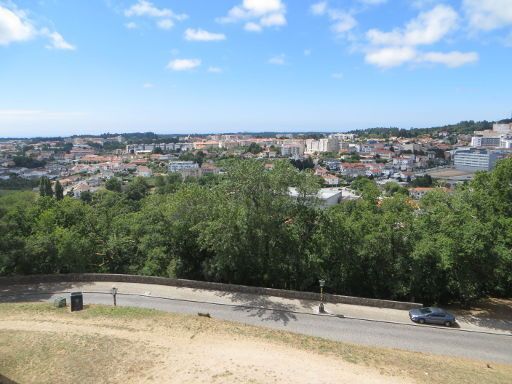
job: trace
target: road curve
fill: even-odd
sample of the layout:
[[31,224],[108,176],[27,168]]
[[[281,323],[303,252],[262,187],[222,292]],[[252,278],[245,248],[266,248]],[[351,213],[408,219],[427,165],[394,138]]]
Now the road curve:
[[[469,332],[446,328],[428,327],[325,316],[243,306],[193,302],[140,295],[119,294],[117,298],[118,305],[156,309],[168,312],[187,314],[208,313],[214,318],[282,330],[339,341],[365,345],[400,349],[412,351],[461,357],[492,362],[512,364],[512,336]],[[0,302],[50,300],[64,294],[57,294],[0,295]],[[84,303],[112,305],[112,299],[110,293],[86,293],[84,295]]]

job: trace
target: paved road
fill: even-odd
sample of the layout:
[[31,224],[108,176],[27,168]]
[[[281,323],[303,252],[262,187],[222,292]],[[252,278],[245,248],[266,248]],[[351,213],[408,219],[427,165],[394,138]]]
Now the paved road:
[[[121,306],[128,306],[150,308],[176,313],[193,314],[200,312],[209,313],[215,318],[294,332],[334,340],[374,346],[386,347],[444,355],[456,356],[493,362],[512,364],[512,336],[466,332],[454,329],[400,324],[315,315],[232,305],[224,305],[192,302],[136,295],[118,295],[117,303]],[[59,295],[34,294],[29,296],[9,295],[0,295],[0,302],[31,300],[50,300]],[[84,303],[112,304],[112,295],[97,293],[84,293]]]

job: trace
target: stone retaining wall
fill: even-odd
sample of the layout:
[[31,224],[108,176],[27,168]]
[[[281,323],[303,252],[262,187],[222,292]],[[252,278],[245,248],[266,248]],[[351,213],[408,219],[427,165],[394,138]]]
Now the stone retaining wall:
[[[317,293],[296,291],[227,284],[170,278],[115,274],[101,274],[87,273],[85,274],[38,275],[0,277],[0,286],[4,286],[20,284],[59,283],[64,282],[119,282],[162,285],[169,286],[222,291],[272,296],[292,299],[315,300],[319,300],[319,294]],[[417,308],[421,308],[423,304],[408,302],[403,302],[365,298],[326,294],[324,296],[325,302],[357,305],[406,310]]]

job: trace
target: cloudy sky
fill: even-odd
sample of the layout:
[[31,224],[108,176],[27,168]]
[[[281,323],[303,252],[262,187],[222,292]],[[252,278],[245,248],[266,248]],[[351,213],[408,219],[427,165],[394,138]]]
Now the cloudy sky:
[[344,130],[377,126],[421,127],[467,120],[491,120],[509,117],[512,108],[512,0],[332,0],[328,1],[286,0],[0,0],[0,136],[66,135],[80,133],[151,131],[166,133],[190,132]]

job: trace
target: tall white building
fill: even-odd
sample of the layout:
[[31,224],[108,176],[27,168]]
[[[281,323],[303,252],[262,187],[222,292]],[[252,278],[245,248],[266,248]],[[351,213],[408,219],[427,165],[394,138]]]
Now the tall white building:
[[454,157],[454,164],[456,169],[466,171],[488,171],[494,168],[497,161],[505,157],[505,156],[502,152],[485,149],[473,148],[455,150]]
[[300,157],[304,155],[305,148],[304,144],[300,143],[286,143],[282,145],[281,150],[281,156],[286,157]]
[[500,147],[501,135],[489,136],[477,135],[479,136],[473,136],[471,140],[471,146],[476,148],[483,147]]
[[183,170],[196,169],[200,168],[198,164],[192,161],[170,161],[169,164],[168,169],[170,173],[179,172]]
[[339,143],[338,139],[334,138],[324,138],[319,140],[311,139],[306,139],[306,153],[312,153],[316,152],[320,153],[331,152],[339,152]]
[[512,136],[504,135],[501,137],[500,144],[500,148],[508,149],[512,149]]

